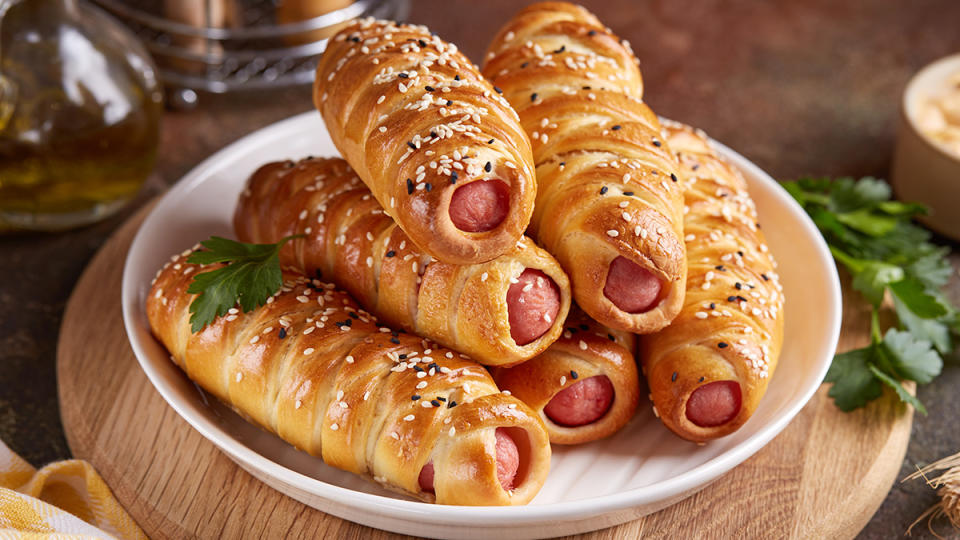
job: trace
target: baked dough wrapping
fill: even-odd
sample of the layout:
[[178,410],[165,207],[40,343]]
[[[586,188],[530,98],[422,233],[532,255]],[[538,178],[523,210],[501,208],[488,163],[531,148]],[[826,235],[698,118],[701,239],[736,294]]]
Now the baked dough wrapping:
[[[487,365],[515,365],[540,353],[559,337],[570,303],[569,281],[555,259],[525,236],[505,254],[491,261],[470,266],[439,262],[420,250],[384,211],[344,160],[336,158],[309,158],[296,162],[274,162],[262,166],[250,177],[235,212],[234,228],[241,242],[272,243],[294,233],[306,236],[289,241],[281,251],[281,263],[313,277],[320,275],[339,284],[385,324],[417,334],[469,355],[474,360]],[[535,321],[525,320],[536,314]]]
[[748,194],[745,181],[739,171],[719,155],[702,132],[680,124],[665,122],[665,136],[679,157],[686,181],[685,237],[689,269],[685,304],[673,324],[661,331],[641,338],[640,354],[655,411],[667,427],[680,436],[692,441],[702,442],[729,434],[740,428],[754,412],[776,367],[783,336],[783,291],[774,260],[767,247],[757,219],[755,204]]
[[[145,302],[151,330],[190,379],[244,416],[332,466],[371,478],[386,487],[433,503],[466,505],[507,505],[528,503],[542,486],[549,468],[550,450],[547,434],[539,417],[518,399],[500,392],[484,368],[423,339],[383,327],[347,295],[330,284],[285,272],[283,288],[263,306],[246,313],[234,308],[197,333],[191,333],[189,306],[195,296],[186,292],[195,274],[222,266],[186,264],[189,251],[174,257],[158,275]],[[517,446],[517,471],[509,491],[498,481],[497,428],[504,428]],[[426,464],[433,463],[433,493],[420,488],[418,476]]]
[[537,176],[537,199],[529,233],[556,258],[570,277],[575,301],[594,319],[607,326],[637,333],[648,333],[663,328],[673,319],[683,302],[686,262],[683,243],[682,194],[677,161],[660,133],[659,120],[642,101],[643,83],[632,50],[582,7],[560,2],[547,2],[528,6],[511,19],[491,43],[483,72],[499,88],[518,113],[531,140]]

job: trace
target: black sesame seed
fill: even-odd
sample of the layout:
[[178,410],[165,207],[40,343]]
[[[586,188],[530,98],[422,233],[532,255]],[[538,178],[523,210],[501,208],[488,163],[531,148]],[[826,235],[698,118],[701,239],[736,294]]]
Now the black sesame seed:
[[622,129],[621,128],[623,127],[620,125],[615,125],[610,128],[615,131]]
[[594,30],[590,30],[589,32],[588,30],[588,36],[594,36],[598,33]]
[[579,376],[577,372],[572,370],[571,369],[570,374],[571,378],[575,380],[578,379]]
[[742,285],[740,282],[736,282],[735,284],[735,288],[738,290],[742,290]]
[[530,62],[523,62],[520,67],[523,68],[524,68],[528,67],[529,63]]
[[615,341],[615,337],[611,334],[610,335],[608,332],[607,337],[610,341]]
[[409,178],[407,179],[406,180],[407,190],[408,194],[412,194],[414,190],[414,185],[411,179]]
[[424,372],[425,370],[419,366],[418,365],[414,365],[416,366],[413,366],[414,371],[419,372]]
[[407,358],[408,356],[408,355],[404,353],[405,354],[400,354],[399,353],[398,358],[402,360]]
[[404,72],[400,72],[399,74],[398,72],[398,76],[405,79],[409,78],[409,76],[408,74]]
[[585,331],[589,330],[589,326],[586,324],[580,324],[579,327],[581,330]]
[[491,172],[492,168],[492,163],[488,161],[485,165],[484,168],[485,172]]
[[386,253],[386,257],[391,258],[395,256],[397,251],[391,250]]
[[738,249],[737,254],[741,257],[745,256],[744,255],[743,251],[739,250]]
[[572,333],[572,334],[576,334],[579,330],[577,328],[573,327],[569,327],[566,329]]
[[418,43],[420,46],[421,47],[425,48],[427,47],[427,43],[422,39],[418,39]]
[[433,362],[429,364],[428,364],[427,368],[428,370],[432,368],[433,369],[439,369],[439,365],[434,362]]
[[593,88],[590,86],[582,86],[582,89],[585,90],[590,90]]
[[769,277],[764,273],[760,273],[761,276],[764,281],[768,281],[769,279]]
[[452,400],[448,403],[447,407],[450,408],[452,408],[456,406],[457,404],[458,403],[454,400]]
[[422,398],[421,397],[420,395],[414,395],[410,398],[414,401],[416,401]]
[[441,403],[435,399],[430,402],[434,407],[440,407],[441,405]]
[[360,42],[360,38],[356,36],[354,36],[350,38],[351,41],[356,43]]
[[400,345],[400,341],[395,337],[394,337],[389,340],[394,344]]
[[487,144],[493,144],[495,140],[496,139],[491,138],[491,139],[487,141]]
[[761,226],[759,222],[758,222],[756,223],[755,224],[756,228],[759,229],[761,228]]
[[722,349],[727,347],[728,345],[727,343],[723,342],[719,342],[717,346]]
[[633,196],[634,194],[634,192],[632,191],[627,191],[623,192],[623,195],[628,196]]
[[456,184],[458,177],[458,175],[456,171],[454,171],[451,173],[450,182],[452,184]]
[[417,148],[415,144],[413,142],[409,141],[408,140],[407,144],[411,149],[416,150]]
[[699,164],[695,164],[690,168],[694,171],[698,170],[699,166]]
[[439,136],[435,131],[431,131],[430,134],[432,138],[438,138]]
[[719,271],[725,271],[725,267],[722,265],[718,265],[714,267],[714,268]]
[[677,378],[678,374],[675,370],[672,375],[671,378],[671,382],[675,382]]
[[443,402],[445,402],[448,400],[445,397],[438,396],[437,395],[436,400]]
[[446,106],[451,106],[453,105],[453,101],[448,99],[446,102]]
[[661,147],[662,145],[662,143],[661,142],[657,140],[653,140],[653,145],[657,147]]
[[673,173],[670,174],[671,179],[673,182],[677,182],[678,181],[678,177]]
[[499,87],[495,86],[494,85],[494,89],[498,94],[502,94],[504,92]]
[[554,54],[557,54],[565,52],[565,45],[562,45],[561,47],[553,51]]
[[456,73],[454,80],[459,81],[460,79],[459,75],[457,74]]
[[349,312],[348,314],[351,318],[355,319],[359,319],[359,316],[354,312]]
[[728,302],[735,302],[737,299],[737,297],[735,296],[728,296],[727,299]]
[[432,184],[430,183],[425,183],[425,189],[428,193],[429,192],[432,190]]
[[709,308],[712,310],[715,310],[716,308],[716,304],[712,302],[709,304]]
[[530,100],[531,102],[536,100],[538,95],[537,93],[532,93],[530,97]]
[[283,339],[287,336],[287,332],[285,328],[281,328],[278,334],[279,339]]
[[738,294],[736,298],[741,301],[745,302],[749,301],[744,297],[739,295]]
[[426,85],[425,88],[426,91],[429,92],[434,92],[435,90],[432,86]]
[[608,187],[607,186],[603,186],[600,190],[600,194],[603,195],[607,193],[608,189]]
[[700,377],[700,378],[698,382],[702,383],[705,379],[705,377]]
[[565,165],[565,161],[561,161],[559,165],[560,167],[564,167]]

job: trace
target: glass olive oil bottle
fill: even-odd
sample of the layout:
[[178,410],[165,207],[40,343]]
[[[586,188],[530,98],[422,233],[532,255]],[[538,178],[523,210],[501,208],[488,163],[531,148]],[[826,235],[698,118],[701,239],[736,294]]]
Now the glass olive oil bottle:
[[133,35],[116,21],[81,0],[0,0],[0,230],[56,230],[95,222],[118,210],[135,195],[152,169],[157,149],[162,98],[154,65]]

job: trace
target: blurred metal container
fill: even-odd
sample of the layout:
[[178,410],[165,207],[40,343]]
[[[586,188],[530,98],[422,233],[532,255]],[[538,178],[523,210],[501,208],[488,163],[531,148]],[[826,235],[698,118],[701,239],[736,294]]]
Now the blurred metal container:
[[190,106],[196,101],[196,90],[218,93],[312,83],[317,59],[324,49],[328,38],[353,18],[370,16],[396,20],[404,20],[409,11],[409,0],[92,0],[127,24],[141,39],[160,67],[160,75],[167,88],[168,98],[175,106]]

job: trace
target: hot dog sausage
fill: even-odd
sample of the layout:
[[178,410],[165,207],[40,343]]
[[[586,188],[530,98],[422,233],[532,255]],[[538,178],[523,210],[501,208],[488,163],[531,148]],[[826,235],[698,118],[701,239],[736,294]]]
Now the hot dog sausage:
[[604,375],[598,375],[578,382],[557,393],[544,408],[546,415],[554,422],[563,426],[574,427],[589,424],[599,419],[608,411],[614,400],[614,386],[608,377]]
[[662,283],[653,273],[622,256],[618,256],[611,262],[603,294],[620,309],[629,313],[641,313],[649,310],[657,303],[662,287]]
[[[511,490],[514,486],[515,478],[519,468],[519,450],[513,438],[502,428],[495,429],[496,445],[497,473],[501,485],[504,490]],[[433,492],[434,476],[435,472],[433,462],[431,461],[424,466],[419,474],[418,481],[422,491]]]
[[534,341],[550,329],[559,311],[560,305],[560,290],[553,280],[541,271],[527,268],[519,276],[517,282],[510,286],[507,293],[508,312],[511,331],[511,335],[516,343],[522,346]]
[[687,401],[686,408],[686,417],[695,424],[702,427],[711,427],[721,425],[729,421],[739,413],[741,406],[741,389],[739,383],[735,381],[715,381],[702,386],[693,391]]
[[449,212],[453,224],[459,229],[466,232],[482,232],[491,230],[498,226],[507,216],[509,209],[509,188],[505,183],[499,180],[480,180],[462,185],[454,191],[450,201]]

